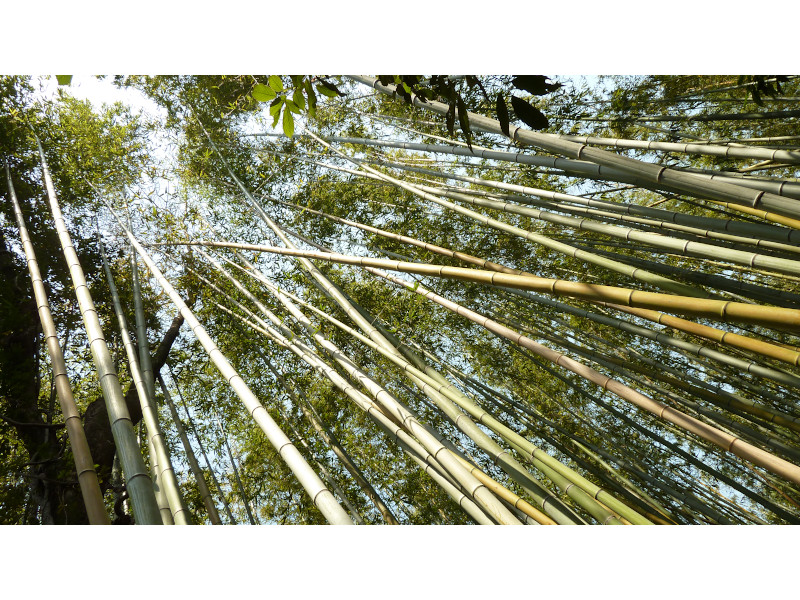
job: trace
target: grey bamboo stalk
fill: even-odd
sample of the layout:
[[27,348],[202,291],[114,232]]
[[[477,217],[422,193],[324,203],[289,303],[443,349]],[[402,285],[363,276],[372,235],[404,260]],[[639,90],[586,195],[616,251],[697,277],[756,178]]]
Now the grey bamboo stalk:
[[187,461],[194,476],[197,483],[199,492],[208,513],[210,521],[214,525],[221,525],[222,523],[218,512],[195,455],[168,390],[159,372],[157,376],[166,404],[169,410],[185,451]]
[[130,372],[141,404],[143,417],[148,433],[148,441],[151,451],[151,459],[158,482],[163,488],[168,505],[167,510],[176,524],[191,524],[191,518],[182,497],[179,484],[173,469],[162,431],[159,425],[155,407],[148,392],[128,329],[118,293],[98,230],[97,236],[104,268],[119,326],[123,344],[128,357]]
[[281,430],[209,336],[203,327],[177,292],[160,271],[145,250],[117,217],[118,222],[136,251],[142,258],[153,275],[180,311],[211,359],[238,395],[252,417],[256,421],[307,492],[316,506],[332,524],[353,524],[349,517],[291,442]]
[[66,365],[45,289],[33,247],[14,188],[9,168],[6,161],[5,166],[9,193],[26,259],[43,332],[52,367],[54,385],[64,417],[64,422],[72,450],[79,484],[89,523],[93,525],[111,524],[106,510],[90,450],[81,421],[79,410],[75,402],[66,369]]
[[[654,185],[668,185],[697,196],[755,208],[759,208],[791,218],[797,218],[800,214],[800,202],[770,193],[750,191],[732,183],[708,181],[672,168],[648,163],[561,139],[554,135],[535,132],[512,126],[509,138],[525,144],[539,147],[551,152],[590,161],[600,165],[617,168],[631,175],[644,178]],[[472,113],[468,114],[470,125],[472,129],[503,135],[502,127],[498,121]],[[433,100],[422,102],[412,93],[412,105],[444,115],[449,109],[448,105]],[[351,79],[369,86],[389,96],[395,96],[394,86],[384,86],[375,78],[356,76]]]
[[227,434],[219,417],[218,413],[214,410],[214,418],[220,431],[224,447],[225,447],[232,467],[233,473],[239,489],[239,493],[249,521],[251,525],[257,525],[257,522],[252,512],[247,494],[240,476],[236,461],[228,440]]
[[161,524],[161,518],[151,480],[143,461],[131,420],[117,376],[113,366],[113,361],[104,338],[101,325],[88,288],[84,273],[66,227],[42,148],[37,137],[37,142],[45,185],[56,228],[73,283],[107,409],[113,436],[122,467],[133,508],[136,524]]
[[178,396],[187,414],[191,430],[193,431],[196,440],[203,456],[205,462],[224,507],[230,524],[236,524],[236,521],[231,511],[227,500],[206,453],[205,448],[200,437],[197,433],[197,429],[191,414],[182,396],[177,379],[172,371],[171,365],[167,362],[167,366]]
[[800,332],[800,310],[778,307],[756,305],[704,298],[697,298],[595,284],[479,270],[423,263],[419,263],[351,256],[334,253],[306,251],[279,247],[229,242],[188,241],[163,244],[168,245],[189,245],[232,248],[318,259],[338,263],[385,269],[418,274],[556,294],[591,300],[607,300],[626,305],[645,308],[653,308],[725,321],[753,323],[774,328]]

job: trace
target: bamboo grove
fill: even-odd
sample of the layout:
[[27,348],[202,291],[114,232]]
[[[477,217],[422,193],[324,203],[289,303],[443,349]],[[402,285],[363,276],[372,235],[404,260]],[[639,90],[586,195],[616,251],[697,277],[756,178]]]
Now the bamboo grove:
[[[42,108],[42,104],[4,102],[3,269],[17,268],[15,304],[33,303],[37,315],[36,386],[34,406],[23,411],[11,383],[3,384],[4,521],[162,524],[311,523],[350,524],[800,524],[800,298],[800,112],[800,79],[792,77],[720,77],[556,78],[539,92],[523,77],[435,78],[457,97],[424,95],[425,79],[357,77],[117,77],[116,84],[147,96],[159,110],[150,115],[91,116],[89,104]],[[527,127],[521,97],[550,121],[538,130]],[[9,316],[2,342],[12,351],[14,324]],[[503,97],[511,97],[516,119],[510,122]],[[25,491],[15,501],[8,490],[21,485]],[[40,465],[61,464],[57,476]],[[6,380],[14,362],[0,366]]]

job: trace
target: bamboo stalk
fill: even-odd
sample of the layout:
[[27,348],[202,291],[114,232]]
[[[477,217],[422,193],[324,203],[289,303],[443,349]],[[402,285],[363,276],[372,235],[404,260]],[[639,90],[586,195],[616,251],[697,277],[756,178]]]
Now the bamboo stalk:
[[151,480],[143,461],[132,423],[109,351],[102,332],[102,328],[81,266],[67,229],[40,142],[36,137],[45,186],[56,229],[69,270],[80,309],[111,425],[112,434],[122,467],[137,524],[161,524],[161,519]]
[[212,525],[221,525],[222,523],[218,512],[195,455],[168,390],[160,373],[157,376],[165,401],[174,422],[183,446],[191,470],[196,480],[201,498],[208,513]]
[[52,367],[54,387],[58,397],[74,459],[77,477],[89,523],[93,525],[104,525],[111,524],[106,510],[90,450],[81,421],[80,412],[75,402],[66,369],[66,365],[45,289],[34,250],[15,191],[7,162],[5,161],[8,189],[25,255],[44,336]]

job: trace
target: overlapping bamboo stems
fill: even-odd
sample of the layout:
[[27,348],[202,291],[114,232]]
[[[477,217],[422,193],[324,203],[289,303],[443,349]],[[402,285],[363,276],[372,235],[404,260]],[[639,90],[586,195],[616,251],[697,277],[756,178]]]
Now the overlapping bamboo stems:
[[46,346],[50,358],[53,375],[53,385],[58,397],[75,464],[77,477],[89,523],[93,525],[109,524],[110,520],[104,504],[94,464],[82,424],[79,410],[75,402],[67,373],[63,352],[59,342],[57,330],[50,309],[46,290],[43,282],[34,250],[15,191],[7,161],[5,167],[9,194],[12,204],[30,276]]
[[197,430],[192,416],[182,396],[177,379],[172,371],[171,366],[167,362],[167,366],[178,396],[186,412],[192,432],[204,458],[207,467],[225,509],[230,524],[236,524],[236,521],[232,513],[228,502],[205,450],[201,437],[197,434]]
[[[288,297],[316,313],[366,345],[376,351],[402,369],[404,373],[409,374],[421,382],[422,389],[428,396],[432,395],[438,399],[436,405],[446,413],[457,426],[465,427],[465,415],[455,412],[441,396],[447,396],[452,403],[451,394],[441,382],[435,379],[428,373],[417,368],[404,358],[388,351],[380,345],[333,317],[295,296],[278,289],[252,269],[245,271],[257,279],[275,294],[280,294]],[[492,457],[494,461],[536,501],[540,506],[558,522],[564,524],[576,523],[575,517],[563,503],[547,491],[545,487],[508,453],[479,430],[469,427],[464,433]]]
[[109,266],[104,247],[98,233],[98,240],[104,269],[118,322],[123,345],[127,354],[130,373],[138,395],[147,432],[148,443],[151,449],[151,459],[154,469],[154,477],[162,485],[165,498],[168,504],[166,510],[171,513],[171,519],[165,520],[165,524],[191,524],[191,517],[181,494],[180,486],[172,466],[165,440],[158,421],[157,410],[152,401],[153,397],[146,388],[144,378],[128,328],[117,289]]
[[682,314],[690,314],[722,321],[753,323],[770,328],[800,331],[800,310],[748,304],[704,298],[695,298],[602,285],[488,271],[449,266],[352,256],[335,253],[306,251],[287,248],[230,242],[188,241],[167,243],[162,245],[189,245],[232,248],[318,259],[335,263],[387,269],[397,271],[472,282],[569,296],[589,300],[604,300],[637,307],[656,308]]
[[292,421],[278,404],[277,407],[279,413],[295,437],[306,450],[309,455],[313,457],[314,462],[325,480],[332,490],[340,499],[347,509],[355,523],[359,525],[365,525],[366,523],[361,515],[349,499],[346,493],[338,483],[325,464],[320,461],[315,455],[314,451],[303,435],[297,430]]
[[650,151],[661,151],[675,153],[700,155],[717,156],[725,158],[766,159],[794,163],[800,162],[800,153],[783,150],[772,150],[758,147],[726,146],[719,146],[697,143],[680,143],[649,141],[591,136],[555,134],[559,138],[578,143],[627,149],[636,149]]
[[[652,379],[661,380],[672,383],[668,378],[623,360],[610,357],[601,352],[587,349],[557,336],[536,331],[536,334],[574,352],[580,356],[594,362],[644,388],[648,388],[694,414],[704,417],[715,424],[714,426],[725,434],[752,441],[778,451],[794,460],[800,461],[800,453],[777,438],[773,432],[762,427],[758,422],[753,423],[758,430],[752,429],[725,415],[707,408],[696,402],[658,385],[649,380],[644,380],[630,373],[630,371],[642,372]],[[532,330],[509,320],[508,322],[527,332]],[[507,320],[495,315],[498,320],[503,321]]]
[[[384,336],[373,327],[353,307],[337,288],[307,259],[301,257],[299,262],[311,276],[356,324],[374,340],[391,352],[399,353]],[[448,472],[458,474],[459,480],[467,482],[467,492],[472,498],[476,493],[481,499],[478,503],[492,512],[498,512],[492,516],[503,520],[502,514],[512,518],[511,522],[517,521],[502,504],[498,504],[496,497],[461,465],[456,459],[446,452],[442,452],[442,462]],[[235,174],[214,143],[207,131],[203,129],[210,143],[236,184],[243,193],[254,210],[289,249],[295,247],[281,229],[263,210]],[[435,448],[434,456],[444,448],[439,442],[427,438],[430,434],[427,430],[423,430],[427,441]],[[409,416],[408,420],[417,429],[421,426]],[[407,421],[404,416],[402,422]]]
[[[306,303],[302,303],[318,314],[349,333],[366,345],[376,350],[406,371],[411,373],[440,394],[444,395],[464,409],[481,423],[488,426],[511,444],[516,440],[518,447],[522,441],[519,435],[505,428],[498,431],[491,424],[498,425],[491,415],[481,409],[448,382],[435,379],[425,372],[421,371],[402,359],[385,351],[378,345],[327,314]],[[534,465],[542,470],[574,499],[590,511],[597,511],[597,503],[592,501],[591,496],[587,497],[584,488],[588,487],[590,492],[596,494],[601,493],[599,489],[581,478],[577,473],[571,473],[572,480],[563,476],[563,470],[568,468],[559,463],[556,469],[552,461],[541,460],[541,450],[534,447],[526,447],[521,452],[526,458],[531,459]],[[553,499],[537,494],[536,498],[545,511],[552,510]],[[610,513],[596,513],[601,522],[608,520]],[[627,515],[634,521],[642,522],[640,515]],[[520,483],[512,470],[511,476]],[[606,501],[605,494],[600,497],[601,501]],[[556,519],[563,515],[553,514]]]
[[40,142],[36,139],[41,160],[43,177],[54,222],[74,287],[90,346],[91,352],[106,405],[116,449],[119,456],[137,524],[161,524],[162,522],[151,479],[146,469],[111,356],[102,332],[102,328],[87,285],[85,276],[65,223]]
[[231,447],[228,441],[228,435],[219,417],[218,413],[214,409],[214,419],[217,425],[232,468],[235,480],[239,489],[239,494],[247,516],[251,525],[256,525],[258,524],[252,512],[249,499],[240,476],[239,470]]
[[171,415],[185,452],[188,464],[197,483],[199,493],[209,516],[210,521],[214,525],[221,525],[222,523],[218,512],[202,472],[188,438],[166,385],[160,373],[157,376],[164,398]]
[[652,399],[623,384],[542,345],[490,319],[443,298],[419,285],[415,286],[406,281],[369,267],[370,272],[390,280],[451,310],[481,325],[496,334],[506,338],[561,366],[566,368],[614,393],[620,397],[726,450],[795,482],[800,482],[800,468],[744,441]]
[[[534,428],[534,424],[521,417],[519,413],[524,413],[534,418],[562,434],[586,454],[590,456],[621,484],[624,490],[635,497],[646,511],[654,509],[669,520],[675,518],[662,505],[633,482],[605,463],[598,454],[629,470],[619,458],[592,444],[587,440],[575,434],[568,431],[547,417],[535,407],[522,404],[482,384],[451,365],[447,364],[445,368],[455,375],[469,388],[473,389],[486,400],[506,412],[511,410],[510,414],[521,423],[530,429]],[[640,470],[636,470],[635,475],[639,477],[652,482],[656,480]],[[645,511],[645,516],[652,520],[661,518]]]
[[[512,126],[510,130],[510,138],[525,144],[535,146],[553,153],[591,161],[599,165],[617,168],[628,174],[645,179],[653,185],[665,185],[679,189],[692,195],[754,208],[758,208],[792,218],[800,217],[800,201],[765,192],[750,191],[733,183],[705,180],[689,173],[681,172],[676,169],[648,163],[584,145],[560,139],[554,135],[535,132]],[[470,128],[503,136],[502,127],[497,120],[469,113]],[[412,93],[412,105],[444,115],[449,111],[448,105],[434,100],[423,102]],[[375,78],[357,76],[351,78],[390,96],[396,96],[394,86],[384,86]]]
[[[152,415],[155,419],[147,425],[148,433],[147,440],[149,451],[154,488],[164,524],[174,524],[175,511],[182,511],[183,515],[180,520],[185,521],[188,514],[179,493],[175,497],[175,492],[180,487],[162,481],[164,471],[173,473],[171,465],[163,462],[165,455],[158,447],[157,437],[161,433],[152,427],[158,428],[157,408]],[[156,405],[155,394],[154,378],[146,329],[138,272],[135,254],[131,250],[130,255],[137,343],[139,358],[138,365],[144,385],[137,392],[141,402],[149,407]],[[132,230],[131,219],[128,215],[128,227]],[[170,488],[169,498],[165,488]],[[180,499],[179,503],[175,505],[176,499]]]
[[758,284],[729,278],[724,276],[653,261],[630,255],[622,255],[597,247],[601,246],[614,246],[623,247],[621,243],[608,241],[590,240],[584,238],[576,247],[592,246],[594,252],[601,255],[608,256],[635,266],[641,266],[655,272],[677,276],[700,285],[712,287],[718,292],[746,303],[752,303],[756,302],[774,304],[787,307],[800,307],[800,295],[788,291],[771,288]]
[[229,297],[232,302],[262,325],[260,326],[246,320],[218,303],[215,303],[218,307],[236,317],[249,326],[294,353],[316,371],[329,379],[334,385],[355,402],[358,407],[366,412],[380,428],[404,450],[463,510],[479,524],[495,524],[471,498],[461,491],[456,481],[441,465],[438,460],[368,397],[348,383],[342,376],[310,350],[287,339],[237,301]]
[[387,523],[393,525],[399,524],[397,518],[382,498],[379,493],[370,483],[363,474],[361,470],[324,423],[309,400],[304,397],[301,401],[300,394],[295,392],[268,359],[266,364],[296,406],[300,408],[306,418],[320,437],[334,453],[359,486],[363,492],[373,503]]
[[[486,216],[443,199],[437,195],[432,194],[364,165],[361,161],[337,151],[321,140],[310,134],[327,147],[364,170],[416,195],[490,227],[514,235],[576,259],[620,273],[632,278],[681,295],[705,297],[706,293],[693,287],[647,271],[643,269],[637,269],[621,262],[605,258],[563,242],[555,240],[547,236],[529,231]],[[328,165],[330,169],[338,167]]]
[[792,349],[722,330],[651,310],[623,306],[615,304],[602,302],[598,304],[645,319],[707,339],[723,344],[758,354],[761,356],[781,361],[794,366],[800,366],[800,352]]
[[[783,372],[763,367],[751,361],[747,361],[656,331],[619,319],[599,314],[528,293],[509,289],[508,293],[520,296],[526,299],[595,321],[638,336],[653,340],[664,346],[678,348],[699,356],[705,356],[749,373],[770,379],[796,388],[800,379]],[[743,398],[727,393],[715,390],[716,393],[722,393],[728,398],[728,402],[717,401],[721,406],[735,408],[749,412],[776,424],[782,425],[796,431],[800,431],[800,420]],[[564,320],[553,317],[558,322],[565,324]]]
[[[496,207],[501,210],[507,210],[496,203],[507,205],[503,200],[513,200],[516,204],[507,204],[509,212],[537,218],[547,221],[566,225],[570,227],[575,226],[567,221],[554,219],[559,216],[548,212],[543,212],[541,217],[533,212],[516,212],[521,208],[517,204],[534,204],[553,211],[595,216],[608,221],[620,221],[626,223],[633,223],[638,229],[663,230],[676,233],[668,235],[659,234],[670,239],[685,239],[690,236],[718,240],[743,247],[752,246],[793,254],[800,253],[800,246],[761,238],[729,234],[700,227],[626,214],[627,211],[604,210],[569,204],[565,201],[551,201],[513,194],[501,194],[466,188],[443,189],[421,185],[417,185],[423,190],[487,207]],[[471,196],[484,196],[496,204],[479,204],[467,198]],[[469,177],[480,185],[488,187],[499,187],[489,180]],[[450,178],[464,178],[459,175],[450,175],[444,172],[432,171],[438,176]],[[601,201],[589,200],[593,205],[608,209],[608,205]],[[712,244],[704,244],[716,248],[728,248]],[[691,248],[686,248],[680,251],[688,254]],[[589,220],[589,225],[596,227],[597,223]],[[415,169],[412,171],[430,171],[429,169]],[[381,164],[394,165],[385,160]],[[413,170],[409,167],[398,167],[406,170]],[[615,205],[616,209],[627,205]],[[583,219],[574,219],[579,223]]]
[[[301,323],[317,343],[326,350],[337,363],[341,365],[350,376],[366,388],[379,405],[392,415],[433,454],[458,481],[468,489],[474,483],[464,476],[465,468],[456,462],[459,468],[452,470],[448,468],[456,459],[446,452],[439,456],[444,448],[441,442],[426,428],[395,398],[351,361],[340,349],[315,331],[309,321],[295,308],[287,303],[283,304]],[[234,278],[212,257],[201,250],[202,255],[241,292],[252,302],[279,328],[284,327],[278,317],[268,309],[251,293]],[[475,501],[495,519],[502,523],[514,524],[516,520],[510,512],[493,497],[481,492],[479,487]],[[292,335],[288,329],[283,329],[282,334],[287,337]]]
[[[573,382],[545,364],[534,361],[537,366],[572,389],[579,395],[603,408],[627,426],[680,456],[695,467],[706,472],[752,500],[760,504],[780,517],[790,522],[797,522],[797,517],[771,502],[729,476],[700,460],[669,439],[652,431],[616,408],[598,396],[594,396],[589,394]],[[704,510],[704,505],[690,496],[681,496],[687,492],[676,494],[669,490],[669,494],[700,510]],[[675,484],[674,480],[665,481],[659,468],[654,466],[651,470],[658,478],[659,486],[665,489],[671,490]],[[511,349],[525,356],[525,350],[508,341]],[[679,440],[685,437],[683,431],[673,427],[673,433]],[[640,456],[629,456],[630,462],[637,463],[642,457]],[[623,443],[619,448],[623,453],[627,454],[627,446]],[[683,513],[683,507],[680,503],[674,508]],[[727,456],[722,456],[725,461],[732,462],[731,458]],[[743,465],[752,469],[745,463],[737,463],[737,467]],[[691,521],[695,517],[690,514],[686,517]],[[570,411],[570,407],[562,406],[565,410]]]
[[[740,250],[718,245],[680,239],[621,226],[606,224],[586,218],[579,218],[562,215],[492,199],[480,199],[456,192],[440,191],[435,192],[468,204],[534,218],[575,229],[595,232],[630,241],[636,241],[684,255],[705,258],[715,258],[752,267],[760,267],[778,272],[796,275],[800,273],[800,261]],[[494,183],[484,179],[457,175],[450,175],[436,171],[391,163],[386,160],[378,163],[404,170],[463,180],[484,185]],[[513,186],[518,191],[529,188],[503,183],[503,190]],[[544,190],[527,191],[541,197],[545,197]],[[425,191],[436,191],[426,186],[416,186]],[[748,238],[738,237],[735,241],[748,241]],[[759,240],[752,240],[756,245]]]
[[[592,179],[627,183],[657,191],[661,189],[678,193],[683,191],[663,184],[654,184],[650,181],[613,167],[601,166],[592,162],[555,157],[483,149],[473,144],[472,149],[453,145],[442,145],[338,136],[325,136],[324,139],[332,142],[397,148],[410,150],[496,160],[560,170],[567,176],[579,176]],[[743,187],[795,198],[800,198],[800,185],[789,182],[772,182],[754,179],[735,178],[723,173],[699,173],[685,169],[694,176],[712,182],[719,181]],[[773,217],[780,218],[779,214],[767,213]],[[449,140],[449,144],[458,143]]]
[[444,489],[446,493],[474,519],[481,524],[494,524],[484,511],[459,489],[457,480],[442,466],[437,458],[405,431],[391,413],[387,413],[367,396],[355,388],[312,350],[298,341],[296,337],[288,339],[253,313],[249,309],[199,274],[194,273],[201,281],[225,296],[236,306],[260,324],[250,322],[218,303],[217,307],[238,318],[253,329],[262,333],[281,346],[290,350],[315,370],[331,381],[334,385],[355,402],[358,407],[365,411],[390,438],[394,439],[409,456]]
[[180,311],[212,361],[234,390],[252,417],[258,424],[309,495],[313,502],[331,524],[353,524],[347,514],[336,501],[332,494],[324,485],[299,452],[278,426],[218,348],[189,308],[152,260],[146,251],[117,217],[120,226],[157,281]]
[[[800,353],[792,350],[736,334],[723,331],[655,311],[651,311],[599,302],[598,304],[612,307],[692,333],[723,343],[728,339],[730,345],[754,351],[764,356],[781,359],[795,365],[800,365]],[[316,210],[282,202],[281,204],[301,209],[305,212],[321,216],[327,219],[355,227],[391,239],[419,247],[436,253],[500,272],[522,274],[526,273],[464,253],[455,251],[405,236],[338,217]],[[563,310],[577,310],[576,314],[587,312],[561,303],[514,290],[513,292]],[[615,325],[622,322],[608,317],[603,317],[605,323]]]

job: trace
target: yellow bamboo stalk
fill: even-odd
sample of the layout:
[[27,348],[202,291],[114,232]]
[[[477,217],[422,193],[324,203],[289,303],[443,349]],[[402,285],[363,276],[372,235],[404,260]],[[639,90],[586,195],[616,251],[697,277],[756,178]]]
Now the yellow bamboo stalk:
[[324,260],[329,262],[390,270],[540,292],[589,300],[609,301],[629,306],[645,308],[656,308],[682,314],[691,314],[721,321],[751,323],[772,328],[800,332],[800,310],[781,307],[757,305],[729,301],[683,296],[589,283],[456,267],[353,256],[334,253],[308,251],[260,245],[229,242],[189,241],[164,245],[196,245],[214,247],[233,248]]
[[679,330],[734,347],[746,350],[796,366],[800,366],[800,352],[787,347],[780,346],[767,342],[704,325],[662,313],[658,311],[603,302],[595,302],[598,304],[637,316]]

